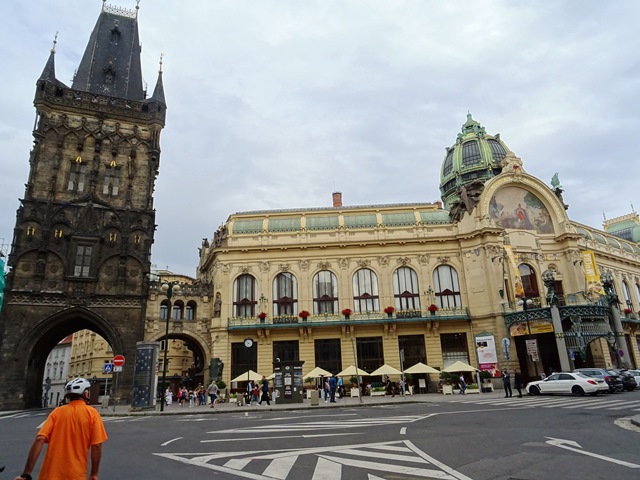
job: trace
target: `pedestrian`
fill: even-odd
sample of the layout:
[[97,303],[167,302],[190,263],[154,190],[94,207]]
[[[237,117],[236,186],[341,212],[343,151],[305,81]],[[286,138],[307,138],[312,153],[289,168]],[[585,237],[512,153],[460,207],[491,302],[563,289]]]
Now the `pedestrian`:
[[459,391],[459,393],[464,395],[466,391],[467,386],[463,374],[461,374],[459,378],[460,393]]
[[188,397],[188,392],[185,386],[184,385],[181,389],[180,403],[181,407],[184,407],[186,404]]
[[262,395],[259,402],[258,401],[258,405],[262,405],[262,401],[266,401],[267,405],[271,406],[270,405],[269,392],[269,386],[268,381],[264,375],[262,378],[262,388],[261,386]]
[[325,380],[323,386],[324,398],[325,402],[328,402],[329,400],[330,393],[329,379]]
[[331,376],[328,381],[329,385],[330,395],[330,402],[332,403],[336,403],[335,396],[336,396],[337,380],[335,376]]
[[505,367],[502,371],[502,377],[505,393],[505,398],[507,398],[512,397],[511,380],[510,375],[507,369]]
[[344,395],[344,390],[343,381],[342,377],[338,377],[337,383],[338,387],[338,394],[339,398],[342,398]]
[[168,387],[167,387],[164,394],[165,396],[165,402],[167,406],[170,406],[172,403],[172,392],[170,388]]
[[88,458],[91,457],[91,464],[89,480],[98,480],[98,474],[102,451],[102,444],[108,438],[100,415],[96,409],[88,405],[90,382],[83,378],[75,378],[65,385],[65,395],[69,400],[68,404],[58,407],[49,415],[37,435],[30,449],[23,473],[14,480],[33,480],[31,475],[44,445],[48,444],[47,449],[38,478],[43,479],[85,480],[87,476]]
[[254,386],[253,381],[249,380],[246,388],[245,397],[245,403],[247,403],[252,406],[253,396]]
[[522,398],[522,378],[521,373],[517,370],[519,369],[514,369],[514,386],[515,388],[518,392],[518,398]]
[[210,401],[211,403],[210,408],[214,408],[216,399],[218,395],[219,389],[215,381],[215,380],[210,383],[207,389],[207,394],[209,395]]

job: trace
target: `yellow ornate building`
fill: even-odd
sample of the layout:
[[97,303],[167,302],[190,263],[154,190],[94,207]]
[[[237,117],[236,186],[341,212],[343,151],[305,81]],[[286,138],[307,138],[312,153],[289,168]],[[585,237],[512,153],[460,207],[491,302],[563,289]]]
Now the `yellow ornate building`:
[[[354,363],[370,372],[386,363],[400,369],[421,362],[440,369],[459,359],[485,370],[520,368],[527,379],[545,372],[587,365],[639,365],[640,248],[630,233],[640,229],[637,214],[606,222],[606,232],[570,221],[562,196],[563,191],[556,174],[550,187],[526,171],[521,160],[512,153],[498,135],[491,136],[469,115],[454,145],[448,149],[442,166],[441,189],[443,203],[343,206],[341,194],[335,192],[332,207],[233,213],[210,240],[203,240],[196,282],[184,277],[183,294],[170,303],[158,288],[152,291],[147,308],[146,340],[163,340],[166,325],[161,308],[183,311],[168,320],[169,337],[186,341],[194,353],[195,367],[203,382],[218,376],[226,381],[250,369],[265,375],[272,374],[274,360],[304,360],[304,375],[317,365],[334,373]],[[167,274],[158,283],[176,279]],[[250,348],[244,342],[248,337],[254,341]]]

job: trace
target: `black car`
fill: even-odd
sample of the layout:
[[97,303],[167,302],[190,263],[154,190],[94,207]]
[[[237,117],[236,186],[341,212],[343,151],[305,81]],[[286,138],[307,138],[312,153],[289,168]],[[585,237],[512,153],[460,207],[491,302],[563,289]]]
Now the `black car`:
[[624,386],[622,378],[619,374],[613,371],[599,368],[579,368],[572,371],[579,372],[589,376],[602,379],[606,382],[609,387],[609,392],[612,393],[617,391],[621,392],[624,390]]
[[625,391],[633,391],[637,387],[637,383],[634,376],[627,370],[611,369],[613,370],[606,370],[613,372],[617,374],[621,377],[623,383],[623,387]]

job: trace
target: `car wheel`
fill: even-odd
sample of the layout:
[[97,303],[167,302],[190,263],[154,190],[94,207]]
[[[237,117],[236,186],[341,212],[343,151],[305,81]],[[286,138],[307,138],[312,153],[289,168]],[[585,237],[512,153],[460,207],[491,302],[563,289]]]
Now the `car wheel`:
[[536,396],[541,394],[539,387],[535,386],[531,386],[529,390],[529,394]]
[[578,385],[574,385],[572,388],[572,394],[576,396],[584,396],[585,392],[584,392],[583,388]]

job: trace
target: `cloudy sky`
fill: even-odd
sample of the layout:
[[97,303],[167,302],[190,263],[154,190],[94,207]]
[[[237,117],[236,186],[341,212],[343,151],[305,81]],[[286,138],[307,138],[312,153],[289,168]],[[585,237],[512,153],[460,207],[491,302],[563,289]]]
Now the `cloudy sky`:
[[[626,214],[640,207],[638,196],[640,111],[640,50],[637,20],[640,16],[638,0],[523,1],[263,0],[141,0],[139,16],[143,72],[151,93],[155,84],[160,54],[164,53],[164,83],[168,109],[166,126],[161,137],[162,155],[155,202],[158,226],[152,259],[155,266],[194,276],[201,239],[212,235],[231,213],[249,210],[331,206],[331,192],[342,191],[345,205],[438,201],[439,172],[446,147],[453,144],[468,111],[492,134],[498,133],[512,151],[522,159],[526,170],[546,182],[558,171],[572,220],[600,228],[603,219]],[[0,4],[3,86],[0,98],[0,203],[0,239],[9,244],[28,173],[28,157],[32,142],[34,88],[58,30],[56,73],[69,86],[102,6],[101,0],[3,0]],[[135,0],[116,0],[114,5],[134,9]]]

